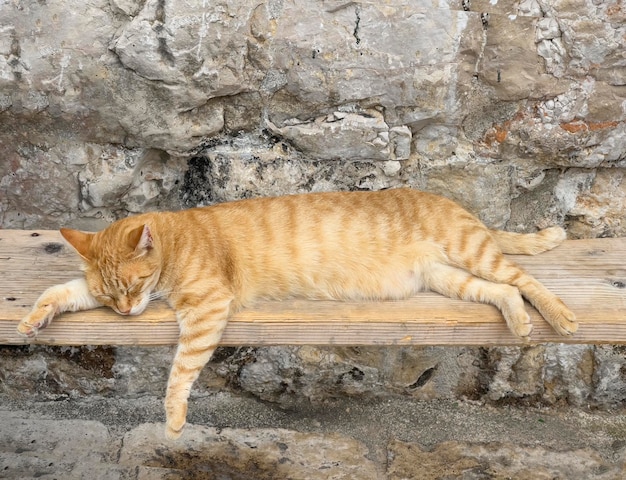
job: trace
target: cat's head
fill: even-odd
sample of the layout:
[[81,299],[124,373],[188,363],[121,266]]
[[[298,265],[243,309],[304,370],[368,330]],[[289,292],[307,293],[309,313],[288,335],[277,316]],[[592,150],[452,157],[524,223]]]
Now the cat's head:
[[150,300],[150,294],[157,285],[161,271],[161,264],[150,228],[146,223],[134,227],[131,222],[120,221],[97,233],[87,233],[69,229],[61,229],[61,234],[75,249],[83,259],[85,276],[90,292],[99,302],[113,309],[118,313],[124,315],[137,315],[144,311]]

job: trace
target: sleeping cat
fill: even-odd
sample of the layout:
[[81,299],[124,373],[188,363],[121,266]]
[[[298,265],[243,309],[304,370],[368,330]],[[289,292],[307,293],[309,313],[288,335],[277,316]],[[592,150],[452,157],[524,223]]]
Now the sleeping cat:
[[565,232],[557,226],[532,234],[519,234],[487,229],[478,219],[453,202],[443,197],[407,189],[395,189],[376,192],[350,192],[318,193],[238,201],[177,212],[148,213],[120,220],[95,234],[62,228],[61,233],[83,259],[85,277],[52,287],[43,293],[30,313],[19,323],[18,332],[32,338],[59,313],[108,306],[121,315],[140,315],[151,299],[164,297],[175,310],[180,330],[179,341],[168,382],[165,400],[167,437],[177,438],[185,425],[188,399],[192,385],[212,355],[231,314],[261,298],[280,299],[296,295],[316,299],[402,299],[426,288],[453,298],[489,303],[499,307],[512,334],[527,339],[533,329],[522,298],[527,298],[560,335],[569,335],[578,330],[574,315],[561,300],[502,254],[534,254],[551,249],[565,240]]

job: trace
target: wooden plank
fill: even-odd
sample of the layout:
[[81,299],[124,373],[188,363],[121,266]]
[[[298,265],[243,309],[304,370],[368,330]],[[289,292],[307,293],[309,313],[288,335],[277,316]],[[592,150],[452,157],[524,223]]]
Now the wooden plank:
[[[339,345],[515,345],[520,343],[507,329],[497,309],[488,305],[452,300],[433,293],[423,293],[405,301],[359,302],[310,301],[297,299],[280,302],[260,302],[252,308],[239,313],[231,319],[222,339],[222,345],[334,344]],[[569,240],[556,249],[534,257],[518,256],[512,257],[564,300],[577,315],[581,325],[578,333],[570,338],[557,337],[534,309],[527,307],[535,325],[531,343],[557,342],[626,344],[626,239]],[[29,310],[40,293],[51,285],[80,276],[79,259],[56,231],[0,230],[0,344],[18,345],[32,342],[15,334],[16,324]],[[122,317],[107,309],[63,315],[39,335],[33,343],[64,345],[101,344],[126,345],[160,345],[176,343],[178,330],[173,313],[163,302],[155,302],[140,317]]]

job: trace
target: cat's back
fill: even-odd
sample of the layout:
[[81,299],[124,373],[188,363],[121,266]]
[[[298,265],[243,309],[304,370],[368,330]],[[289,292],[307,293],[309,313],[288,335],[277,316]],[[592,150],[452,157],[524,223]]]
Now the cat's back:
[[290,234],[301,233],[308,237],[322,240],[330,234],[349,236],[369,233],[375,235],[391,235],[395,232],[405,235],[419,227],[429,228],[429,222],[438,224],[459,216],[470,218],[473,217],[455,203],[438,195],[406,188],[375,191],[324,192],[249,199],[219,204],[201,210],[201,214],[209,216],[235,235],[246,235],[249,240],[258,236],[270,237],[283,231]]
[[401,296],[414,287],[409,285],[410,257],[417,243],[425,239],[429,231],[440,230],[437,225],[428,226],[436,217],[447,221],[446,210],[455,207],[452,202],[432,194],[406,189],[395,189],[375,192],[329,192],[247,200],[216,205],[198,212],[200,216],[210,217],[213,233],[218,232],[237,268],[243,291],[253,298],[259,296],[281,297],[285,292],[298,295],[327,297],[370,296],[370,292],[400,292]]
[[214,216],[222,221],[247,220],[255,223],[274,222],[278,225],[286,225],[309,221],[330,220],[340,218],[346,221],[352,218],[364,218],[375,219],[392,216],[398,217],[415,215],[425,210],[444,209],[452,204],[448,199],[432,194],[407,188],[376,191],[359,191],[321,192],[248,199],[214,205],[203,209],[203,213]]

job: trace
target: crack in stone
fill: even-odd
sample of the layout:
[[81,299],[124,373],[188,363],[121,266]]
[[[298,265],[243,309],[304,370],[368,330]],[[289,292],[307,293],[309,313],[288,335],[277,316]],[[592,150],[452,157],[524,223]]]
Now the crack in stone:
[[479,76],[480,70],[480,66],[484,57],[484,54],[487,43],[487,30],[483,20],[482,39],[479,52],[478,53],[474,69],[474,73],[473,75],[476,80]]
[[159,42],[157,51],[163,60],[168,64],[173,67],[176,65],[175,58],[169,47],[168,47],[166,39],[163,37],[159,37],[158,40]]
[[356,18],[354,32],[353,30],[353,35],[356,40],[356,45],[360,45],[361,41],[360,34],[360,23],[361,19],[360,14],[360,7],[358,4],[355,8],[355,14]]
[[165,0],[158,0],[158,2],[155,14],[155,19],[162,24],[166,23],[165,22]]

